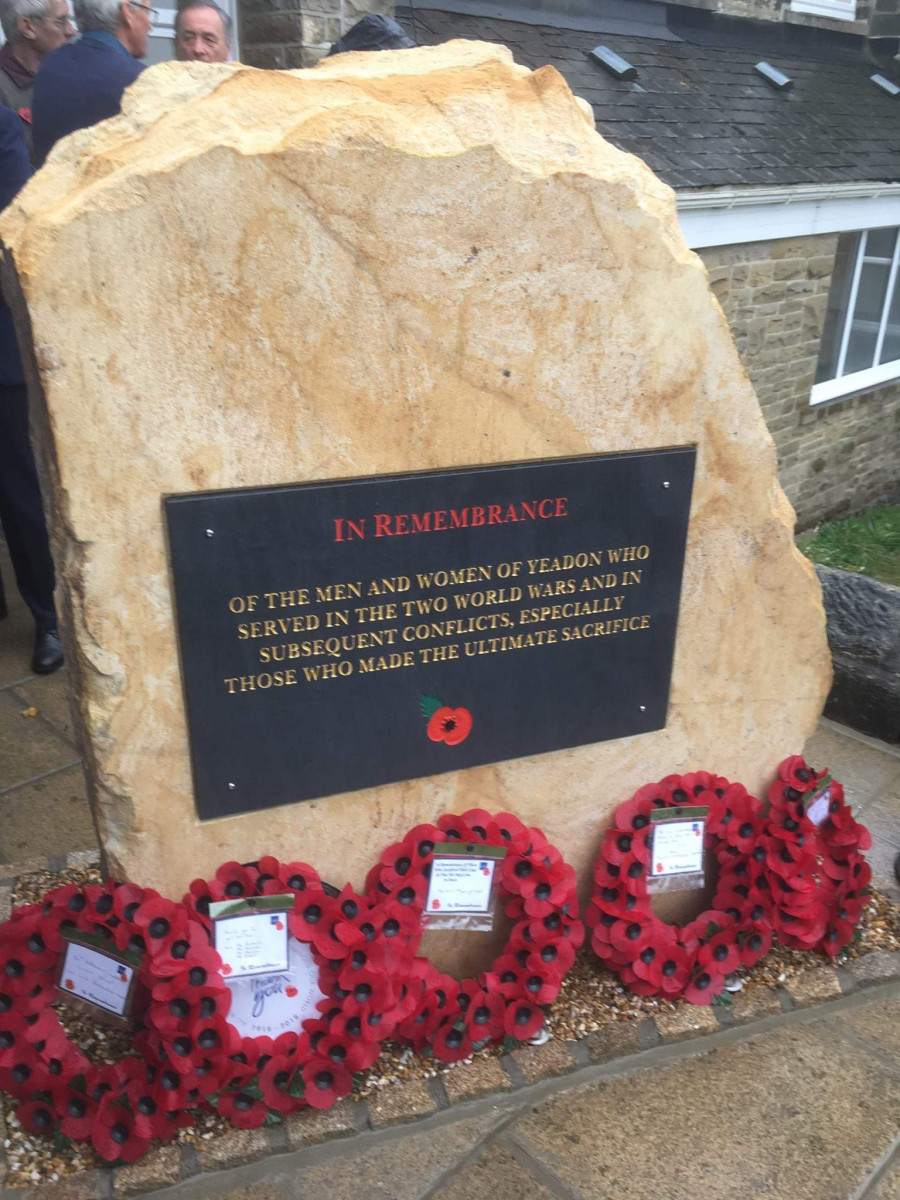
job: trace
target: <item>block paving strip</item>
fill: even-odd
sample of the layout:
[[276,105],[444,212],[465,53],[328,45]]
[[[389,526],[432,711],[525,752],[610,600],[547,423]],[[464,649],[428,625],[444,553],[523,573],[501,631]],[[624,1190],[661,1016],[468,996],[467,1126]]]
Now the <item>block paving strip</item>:
[[[196,1149],[192,1146],[161,1145],[134,1164],[90,1170],[35,1187],[0,1187],[1,1200],[106,1200],[145,1194],[196,1178],[209,1178],[211,1196],[219,1190],[214,1175],[266,1158],[292,1154],[299,1168],[329,1155],[328,1142],[364,1139],[368,1146],[402,1128],[406,1134],[500,1108],[513,1116],[556,1094],[585,1084],[656,1067],[787,1024],[823,1018],[872,1000],[900,998],[900,952],[877,951],[852,960],[834,972],[815,967],[787,979],[784,987],[751,989],[734,994],[731,1006],[683,1007],[676,1012],[612,1023],[578,1041],[550,1041],[541,1046],[522,1046],[508,1055],[479,1057],[440,1076],[425,1080],[410,1078],[356,1101],[347,1099],[326,1112],[305,1112],[289,1117],[283,1125],[250,1130],[232,1129]],[[0,884],[0,920],[8,910],[14,877],[26,871],[85,867],[93,856],[88,852],[5,868]],[[521,1160],[522,1148],[500,1137],[497,1146]],[[0,1141],[7,1136],[0,1106]],[[0,1184],[8,1172],[0,1154]]]

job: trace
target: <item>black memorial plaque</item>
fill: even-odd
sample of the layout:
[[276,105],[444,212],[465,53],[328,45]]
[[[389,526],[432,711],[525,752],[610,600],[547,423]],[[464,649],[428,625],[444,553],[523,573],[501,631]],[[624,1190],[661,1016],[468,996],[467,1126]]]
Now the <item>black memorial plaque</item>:
[[695,455],[689,448],[175,497],[165,500],[197,808],[204,820],[656,730],[665,726]]

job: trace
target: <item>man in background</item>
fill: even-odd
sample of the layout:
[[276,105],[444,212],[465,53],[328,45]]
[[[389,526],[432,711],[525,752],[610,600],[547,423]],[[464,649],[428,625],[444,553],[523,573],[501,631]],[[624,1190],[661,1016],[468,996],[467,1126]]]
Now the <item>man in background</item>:
[[22,123],[22,131],[29,155],[34,162],[32,134],[32,95],[35,75],[45,56],[59,47],[75,33],[70,19],[67,0],[0,0],[0,21],[6,41],[0,52],[0,103],[17,113]]
[[[36,673],[47,674],[61,667],[63,660],[53,596],[54,572],[44,520],[41,495],[29,435],[28,400],[23,370],[10,311],[0,298],[0,518],[21,595],[34,617],[36,629],[32,668]],[[22,120],[10,109],[0,105],[0,209],[5,208],[32,173],[22,131]]]
[[199,61],[211,63],[224,62],[229,59],[232,42],[232,20],[224,10],[211,0],[188,0],[179,9],[175,19],[175,55],[178,61]]
[[36,162],[41,165],[56,141],[72,132],[119,114],[123,91],[134,81],[145,67],[137,60],[145,55],[156,10],[143,0],[74,0],[75,18],[83,36],[76,42],[66,44],[48,55],[36,74],[33,101],[33,128]]

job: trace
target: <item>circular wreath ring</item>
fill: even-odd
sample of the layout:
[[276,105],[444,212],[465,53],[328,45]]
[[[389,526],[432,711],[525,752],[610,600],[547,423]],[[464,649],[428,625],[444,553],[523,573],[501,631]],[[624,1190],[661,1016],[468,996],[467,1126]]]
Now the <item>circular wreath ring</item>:
[[[48,892],[39,903],[18,907],[0,928],[0,1088],[20,1101],[16,1114],[24,1127],[35,1133],[59,1133],[74,1141],[89,1141],[105,1160],[130,1162],[141,1156],[154,1138],[165,1140],[190,1120],[178,1106],[165,1104],[166,1089],[161,1073],[141,1056],[145,1034],[137,1034],[134,1054],[101,1066],[92,1065],[69,1037],[52,1005],[65,944],[62,931],[67,927],[101,938],[113,948],[143,955],[137,979],[149,987],[153,962],[172,954],[172,949],[196,925],[187,909],[162,898],[154,891],[111,881],[104,886],[68,884]],[[141,1019],[141,992],[135,992],[136,1018]]]
[[[592,948],[634,993],[642,995],[684,996],[690,1003],[708,1005],[723,991],[726,977],[740,966],[752,966],[770,950],[772,939],[769,884],[765,869],[764,820],[761,801],[747,792],[743,785],[702,771],[681,776],[673,775],[639,789],[632,798],[617,809],[613,826],[606,831],[595,865],[592,895],[585,919],[592,932]],[[718,864],[718,877],[711,908],[683,926],[665,923],[653,911],[647,884],[650,850],[651,811],[696,805],[710,807],[705,828],[705,847],[714,851]]]
[[523,1042],[536,1034],[546,1020],[542,1006],[554,1000],[584,938],[584,926],[579,919],[575,871],[537,829],[529,828],[509,813],[494,815],[475,808],[460,815],[444,815],[436,824],[415,826],[403,840],[387,848],[366,879],[367,896],[402,906],[420,926],[425,907],[435,844],[445,842],[505,847],[507,852],[494,878],[508,916],[516,922],[502,953],[485,973],[460,981],[438,971],[425,957],[415,959],[410,977],[416,1003],[393,1033],[446,1062],[457,1062],[486,1045],[506,1038]]
[[[770,811],[767,824],[766,861],[773,903],[773,923],[778,941],[791,948],[822,951],[833,958],[852,940],[865,906],[872,872],[862,852],[870,848],[873,840],[867,828],[855,820],[841,784],[823,771],[814,771],[799,754],[786,758],[779,766],[778,777],[769,788]],[[810,814],[817,815],[811,803],[817,801],[826,814],[817,824]]]
[[[416,920],[405,906],[395,903],[373,903],[347,886],[340,892],[321,881],[312,866],[264,857],[254,864],[224,863],[211,881],[195,880],[184,902],[198,917],[191,930],[189,951],[179,960],[159,958],[151,967],[156,976],[148,1016],[150,1049],[167,1071],[178,1076],[171,1102],[179,1106],[197,1094],[238,1127],[249,1128],[308,1106],[325,1110],[353,1089],[353,1073],[370,1067],[379,1057],[382,1042],[411,1009],[414,996],[407,982],[421,934]],[[294,893],[294,907],[287,920],[292,937],[310,946],[324,999],[317,1004],[322,1016],[304,1020],[302,1031],[284,1033],[273,1039],[265,1036],[245,1037],[227,1020],[232,997],[221,970],[221,959],[211,944],[210,901],[248,896]]]

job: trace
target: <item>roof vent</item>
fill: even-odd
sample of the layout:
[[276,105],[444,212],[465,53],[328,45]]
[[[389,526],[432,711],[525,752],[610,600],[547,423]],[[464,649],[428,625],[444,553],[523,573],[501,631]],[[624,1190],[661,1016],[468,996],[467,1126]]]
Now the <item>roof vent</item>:
[[637,68],[606,46],[598,45],[588,54],[607,71],[616,78],[622,80],[634,80],[638,74]]
[[785,74],[767,62],[762,61],[755,64],[754,70],[763,77],[774,87],[780,91],[786,91],[793,88],[794,84],[793,80]]
[[892,96],[897,96],[900,92],[900,87],[884,76],[880,74],[873,74],[870,78],[873,83],[888,94]]

